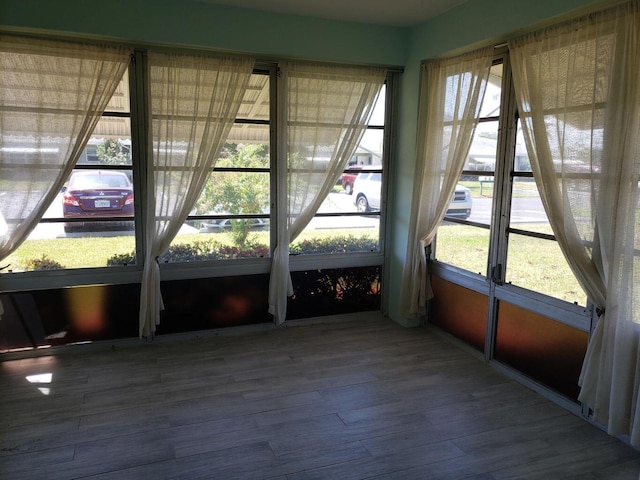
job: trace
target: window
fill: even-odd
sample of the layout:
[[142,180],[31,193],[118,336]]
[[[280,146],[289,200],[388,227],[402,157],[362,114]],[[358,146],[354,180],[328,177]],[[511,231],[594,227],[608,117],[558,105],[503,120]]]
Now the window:
[[[131,150],[131,135],[129,77],[126,73],[119,83],[102,116],[92,134],[74,169],[38,224],[24,243],[2,262],[8,272],[70,268],[101,267],[119,263],[122,256],[127,256],[126,264],[134,264],[136,259],[129,254],[135,251],[134,178]],[[9,160],[26,166],[31,160],[31,154],[46,154],[50,150],[53,156],[58,150],[54,137],[38,137],[38,145],[28,146],[29,139],[37,137],[35,132],[25,132],[14,138],[16,145],[4,154],[11,156]],[[14,198],[9,201],[21,202],[19,198]]]
[[[119,84],[72,171],[39,223],[23,244],[4,260],[2,274],[47,270],[76,269],[80,283],[96,280],[90,270],[86,277],[79,277],[87,269],[110,267],[116,276],[138,271],[143,262],[146,245],[141,220],[148,188],[145,184],[144,132],[141,126],[148,122],[147,72],[143,66],[147,52],[141,49],[135,51],[131,65]],[[276,124],[277,63],[257,62],[235,121],[217,161],[210,173],[200,196],[169,248],[159,261],[175,271],[187,262],[222,261],[239,261],[261,272],[267,271],[276,239],[276,146],[279,135]],[[347,167],[311,222],[291,246],[291,254],[344,253],[376,254],[375,264],[379,264],[385,199],[385,171],[389,149],[388,104],[395,91],[388,82],[398,74],[389,74],[386,87],[380,94],[365,133]],[[27,159],[31,145],[17,143],[9,154],[18,159]],[[44,273],[43,278],[57,278],[60,285],[75,285],[73,277]],[[43,144],[36,147],[45,151],[56,146]],[[341,266],[351,266],[342,259]]]
[[[496,58],[490,72],[489,82],[481,109],[481,117],[449,211],[438,230],[434,256],[437,261],[498,282],[510,284],[568,302],[586,305],[586,297],[570,269],[553,235],[533,177],[517,117],[508,64],[508,56],[506,52]],[[462,204],[464,196],[469,196],[470,213],[460,214],[456,210],[456,204]]]
[[317,214],[292,245],[291,252],[295,254],[324,253],[380,252],[381,218],[383,210],[384,192],[385,136],[386,88],[383,88],[378,98],[367,128],[360,143],[336,185],[322,204]]
[[[216,164],[209,176],[201,195],[180,232],[174,239],[164,261],[171,262],[190,260],[223,260],[243,258],[269,257],[272,242],[270,238],[271,216],[271,194],[270,95],[272,71],[257,71],[253,74],[235,123]],[[186,257],[181,254],[188,249],[194,254]]]

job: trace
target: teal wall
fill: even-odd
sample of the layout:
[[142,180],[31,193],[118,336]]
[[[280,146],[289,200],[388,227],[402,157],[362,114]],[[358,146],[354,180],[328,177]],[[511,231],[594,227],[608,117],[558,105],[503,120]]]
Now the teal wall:
[[402,271],[406,248],[414,170],[416,123],[420,64],[422,60],[503,41],[524,31],[594,6],[594,0],[472,0],[414,28],[398,28],[309,18],[291,15],[271,14],[186,0],[0,0],[0,29],[26,31],[50,31],[87,37],[112,39],[144,44],[177,45],[254,54],[262,58],[303,58],[332,61],[401,66],[405,68],[401,81],[396,158],[390,192],[391,224],[389,282],[385,289],[388,313],[394,320],[406,325],[416,324],[415,319],[401,318],[398,303]]
[[410,32],[406,29],[349,22],[340,22],[290,15],[274,14],[185,0],[0,0],[0,28],[45,30],[148,44],[166,44],[201,47],[219,50],[255,54],[264,57],[286,57],[315,59],[331,61],[403,66],[405,62]]

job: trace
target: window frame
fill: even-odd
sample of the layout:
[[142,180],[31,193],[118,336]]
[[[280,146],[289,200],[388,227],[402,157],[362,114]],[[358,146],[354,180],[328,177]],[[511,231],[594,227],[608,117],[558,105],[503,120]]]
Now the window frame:
[[[508,257],[509,233],[556,242],[555,236],[511,227],[510,222],[512,206],[513,181],[517,178],[533,178],[533,172],[516,172],[514,166],[515,159],[517,126],[519,118],[515,98],[515,92],[511,76],[508,49],[504,47],[496,47],[494,64],[503,62],[503,73],[501,97],[501,109],[499,117],[484,117],[479,122],[499,121],[498,130],[496,163],[493,171],[494,181],[494,197],[489,225],[467,220],[445,216],[445,220],[452,223],[484,229],[490,232],[486,272],[480,274],[437,260],[437,237],[432,247],[427,248],[427,256],[430,266],[430,273],[451,282],[488,296],[489,305],[485,351],[485,358],[492,359],[496,329],[498,302],[503,301],[526,308],[546,317],[586,332],[590,331],[593,308],[591,304],[583,305],[566,301],[520,286],[505,282]],[[463,170],[462,175],[482,175],[488,173],[477,170]]]
[[[147,146],[144,133],[148,127],[147,110],[149,99],[146,84],[146,47],[132,47],[133,52],[128,70],[129,92],[129,114],[105,111],[103,117],[126,116],[130,118],[131,142],[131,166],[119,166],[77,165],[77,169],[88,170],[99,168],[117,170],[130,169],[133,175],[134,193],[135,250],[137,261],[131,265],[75,268],[0,273],[0,288],[5,292],[47,289],[99,284],[140,283],[143,266],[146,233],[141,221],[147,190],[145,183],[146,175],[145,162]],[[400,68],[390,68],[386,78],[385,115],[384,125],[371,125],[367,128],[383,130],[383,169],[380,212],[371,213],[380,216],[379,243],[381,249],[377,252],[291,256],[291,270],[353,267],[383,265],[385,256],[387,195],[394,135]],[[238,259],[161,264],[162,280],[173,280],[268,273],[271,266],[271,258],[246,258]],[[276,204],[277,147],[280,134],[277,130],[277,120],[278,62],[271,60],[256,60],[253,73],[269,74],[270,118],[268,123],[258,122],[269,126],[271,164],[270,169],[270,215],[248,215],[252,217],[270,218],[270,249],[275,248],[277,235]],[[42,223],[64,222],[64,219],[43,219]],[[206,216],[189,216],[188,220],[208,218]],[[169,47],[165,50],[192,51],[187,49]],[[224,216],[226,218],[249,217],[246,215]],[[239,118],[238,123],[247,121]],[[264,173],[268,169],[258,169]]]

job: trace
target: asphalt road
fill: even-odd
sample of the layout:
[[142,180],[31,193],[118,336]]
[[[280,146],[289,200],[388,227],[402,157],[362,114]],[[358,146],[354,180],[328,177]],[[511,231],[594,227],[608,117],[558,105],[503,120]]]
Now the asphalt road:
[[[539,197],[515,197],[513,201],[512,223],[530,223],[547,222],[546,215]],[[315,218],[307,228],[314,229],[347,228],[367,228],[376,227],[379,222],[378,217],[369,217],[351,216],[349,217],[335,217]],[[331,193],[319,212],[356,212],[353,197],[342,192]],[[39,224],[30,235],[30,239],[55,238],[63,238],[69,236],[80,236],[84,233],[66,234],[62,223]],[[492,198],[476,197],[473,201],[472,211],[469,220],[480,223],[489,223],[491,218],[491,208]],[[62,218],[62,198],[60,194],[46,212],[43,218]],[[110,231],[106,232],[92,232],[92,235],[132,235],[134,232],[121,232]],[[181,231],[191,233],[198,233],[197,229],[185,225]]]

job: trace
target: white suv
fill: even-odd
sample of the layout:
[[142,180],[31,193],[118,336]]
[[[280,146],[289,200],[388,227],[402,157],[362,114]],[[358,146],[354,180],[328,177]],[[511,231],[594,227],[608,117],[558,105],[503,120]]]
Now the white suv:
[[[355,180],[353,188],[353,196],[356,207],[359,212],[364,212],[380,210],[381,173],[377,172],[359,173]],[[461,185],[457,185],[449,208],[446,213],[446,216],[466,219],[470,216],[472,205],[471,193],[469,189]]]

